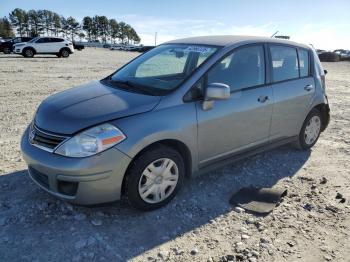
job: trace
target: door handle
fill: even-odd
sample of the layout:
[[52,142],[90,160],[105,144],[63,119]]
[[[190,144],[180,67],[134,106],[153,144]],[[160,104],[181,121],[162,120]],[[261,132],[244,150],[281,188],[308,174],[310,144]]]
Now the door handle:
[[262,103],[266,102],[269,98],[268,96],[261,96],[258,98],[258,102]]
[[310,91],[313,89],[313,85],[309,84],[305,86],[304,89],[309,92]]

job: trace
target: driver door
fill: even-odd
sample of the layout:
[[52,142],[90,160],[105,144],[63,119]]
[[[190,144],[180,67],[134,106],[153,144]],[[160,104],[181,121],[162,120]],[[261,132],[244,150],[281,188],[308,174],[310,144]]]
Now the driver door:
[[253,147],[268,141],[272,111],[273,100],[271,87],[265,84],[265,58],[263,45],[249,45],[237,49],[217,63],[207,74],[206,79],[207,84],[214,83],[222,83],[230,86],[231,92],[230,98],[226,100],[215,101],[212,109],[205,111],[202,107],[202,102],[197,102],[198,134],[199,165],[202,166],[223,158],[228,157],[236,152]]

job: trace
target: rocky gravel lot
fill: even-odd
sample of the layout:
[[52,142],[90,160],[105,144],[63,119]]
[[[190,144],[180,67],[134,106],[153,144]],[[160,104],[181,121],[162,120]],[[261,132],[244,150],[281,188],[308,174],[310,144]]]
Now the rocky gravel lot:
[[[328,70],[327,87],[331,108],[331,123],[311,152],[297,151],[287,146],[253,157],[188,181],[179,195],[166,207],[153,212],[141,213],[121,202],[95,207],[78,207],[55,199],[37,187],[27,176],[26,166],[20,155],[19,143],[22,132],[33,116],[37,106],[45,97],[73,86],[106,76],[136,55],[132,53],[88,48],[66,59],[38,56],[32,59],[27,59],[14,55],[0,55],[0,261],[221,261],[350,261],[350,211],[349,207],[350,191],[350,62],[325,63],[324,67]],[[230,196],[242,187],[250,185],[261,186],[277,185],[288,189],[288,194],[269,216],[257,217],[236,209],[229,204]]]

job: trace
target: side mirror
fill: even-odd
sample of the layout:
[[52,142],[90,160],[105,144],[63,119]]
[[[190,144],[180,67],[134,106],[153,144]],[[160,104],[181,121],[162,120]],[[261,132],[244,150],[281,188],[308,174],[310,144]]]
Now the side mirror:
[[205,100],[209,101],[214,100],[224,100],[229,98],[230,96],[230,88],[228,85],[220,83],[212,83],[207,85],[205,92]]
[[327,70],[324,70],[324,71],[325,76],[328,72]]
[[205,92],[204,101],[202,107],[205,111],[209,110],[214,107],[213,106],[215,100],[224,100],[229,98],[230,96],[230,88],[228,85],[221,83],[212,83],[208,84],[205,90]]

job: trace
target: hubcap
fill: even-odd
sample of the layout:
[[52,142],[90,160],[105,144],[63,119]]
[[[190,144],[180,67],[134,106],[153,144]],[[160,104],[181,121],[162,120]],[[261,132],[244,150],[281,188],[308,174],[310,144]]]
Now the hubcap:
[[138,191],[140,196],[145,202],[154,204],[162,201],[169,197],[176,187],[178,180],[179,176],[179,172],[178,168],[176,164],[173,160],[167,158],[163,158],[154,161],[147,166],[140,177]]
[[321,125],[321,121],[319,117],[320,116],[313,116],[308,122],[305,129],[304,136],[305,143],[309,145],[313,143],[317,138],[320,132]]
[[27,50],[26,52],[27,56],[32,56],[32,51],[31,50]]
[[63,51],[62,54],[63,57],[67,57],[68,56],[68,52],[67,51]]

